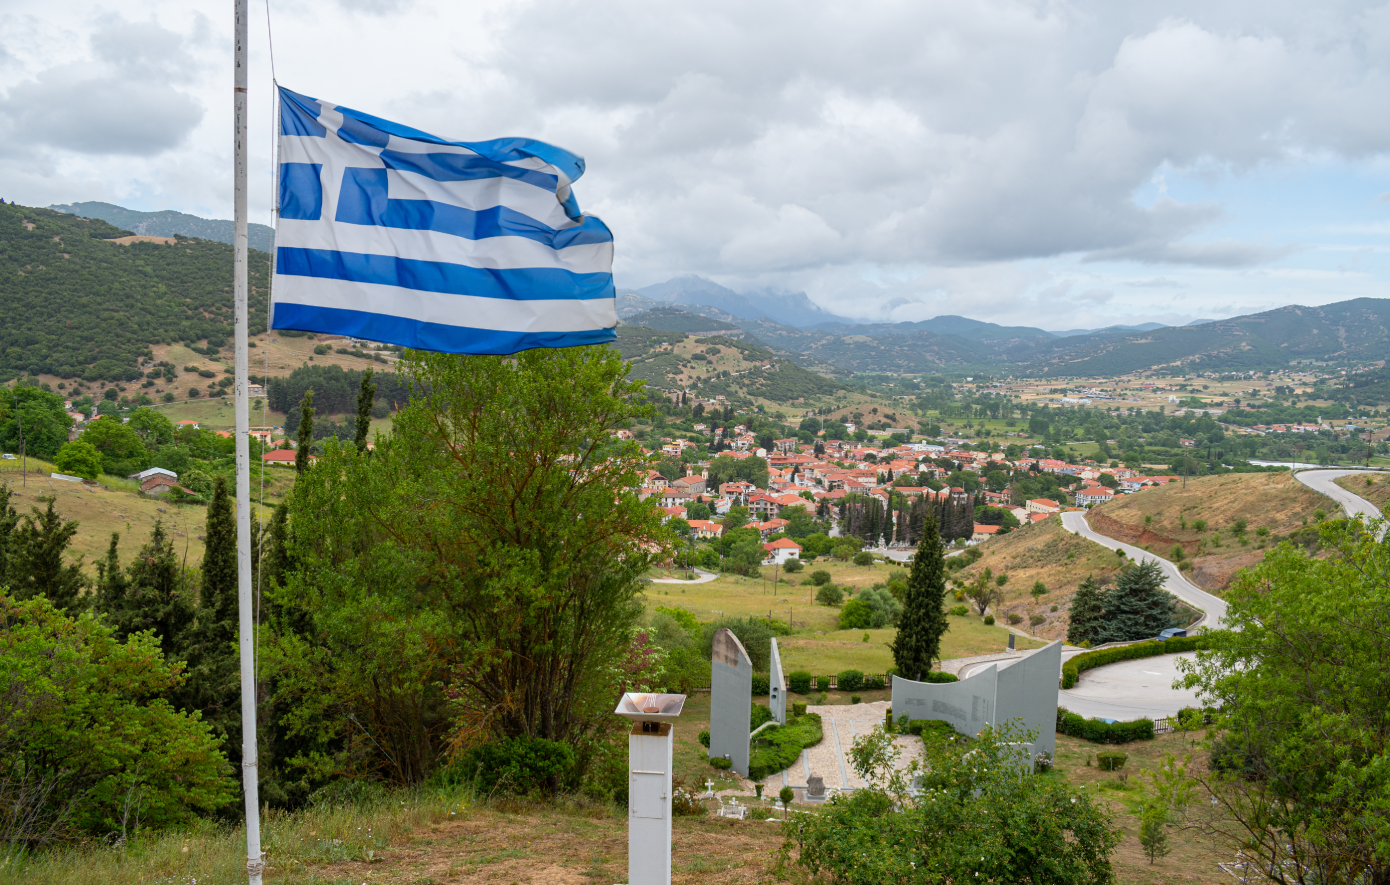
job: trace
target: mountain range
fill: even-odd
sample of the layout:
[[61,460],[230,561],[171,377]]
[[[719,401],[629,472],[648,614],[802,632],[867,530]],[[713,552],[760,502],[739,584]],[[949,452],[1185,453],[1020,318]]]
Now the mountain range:
[[[142,212],[103,202],[82,202],[70,204],[57,204],[47,207],[54,210],[91,219],[97,219],[139,235],[169,237],[176,234],[229,244],[233,242],[234,223],[229,220],[214,220],[171,210],[152,212]],[[248,223],[248,240],[250,248],[270,253],[274,242],[274,229],[266,225]]]

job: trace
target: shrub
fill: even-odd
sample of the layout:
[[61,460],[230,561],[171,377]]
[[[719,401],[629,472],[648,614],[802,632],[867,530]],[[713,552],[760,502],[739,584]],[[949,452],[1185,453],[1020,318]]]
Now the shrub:
[[863,690],[882,690],[885,686],[885,682],[882,675],[865,675],[863,682]]
[[753,743],[750,749],[749,776],[751,780],[760,780],[773,773],[787,769],[797,760],[804,748],[819,743],[823,736],[821,718],[813,713],[788,722],[786,726],[774,726],[760,733],[752,739]]
[[789,806],[792,802],[795,796],[793,789],[789,786],[784,786],[779,792],[779,798],[784,806]]
[[843,603],[843,592],[833,584],[824,584],[819,587],[816,593],[816,601],[827,606],[835,606]]
[[862,551],[854,555],[852,560],[854,565],[859,566],[871,566],[874,561],[873,555],[866,551]]
[[730,759],[723,757],[714,757],[709,760],[709,764],[714,768],[720,770],[728,770],[732,768],[732,762]]
[[679,817],[697,817],[708,814],[708,809],[698,797],[697,793],[686,785],[683,778],[679,776],[672,776],[672,815]]
[[1010,624],[1017,624],[1023,622],[1023,616],[1017,612],[1008,614],[1007,619]]
[[326,344],[320,344],[315,346],[313,350],[316,355],[325,355],[331,352],[331,347]]
[[986,615],[984,619],[984,624],[988,626],[993,626],[995,623],[995,619],[993,615]]
[[804,567],[799,558],[791,558],[784,563],[783,568],[786,573],[796,573],[801,571]]
[[857,704],[861,703],[862,699],[859,694],[851,694],[851,704]]
[[700,738],[699,736],[700,745],[707,750],[709,749],[709,729],[706,729],[700,733]]
[[922,720],[909,720],[904,729],[905,733],[925,738],[931,736],[954,736],[956,732],[954,728],[948,721],[936,719],[924,719]]
[[809,577],[810,582],[817,586],[828,584],[831,580],[831,576],[829,572],[824,570],[818,570],[811,573]]
[[863,629],[872,627],[874,610],[868,603],[860,599],[854,599],[845,604],[839,615],[838,624],[840,629]]
[[1109,723],[1098,719],[1088,719],[1059,707],[1057,715],[1057,732],[1101,744],[1116,744],[1127,743],[1137,740],[1151,740],[1154,736],[1154,722],[1147,718],[1124,722]]
[[929,671],[924,675],[923,682],[938,684],[953,683],[959,681],[959,677],[952,673],[940,671]]
[[773,720],[773,715],[770,709],[767,705],[752,703],[750,713],[750,730],[755,729],[764,724]]
[[496,792],[521,795],[549,791],[552,778],[561,779],[575,767],[575,752],[569,745],[545,739],[517,736],[481,745],[468,752],[459,764],[462,773],[481,794],[490,795]]
[[830,681],[828,676],[820,676],[816,678],[816,690],[822,693],[821,697],[818,701],[818,703],[824,703],[825,699],[824,692],[828,691]]
[[953,616],[963,617],[969,615],[969,609],[964,605],[958,605],[953,607],[949,610],[949,614]]
[[1156,641],[1096,650],[1076,655],[1064,663],[1062,671],[1062,689],[1074,688],[1081,671],[1123,660],[1131,660],[1160,655],[1191,651],[1206,648],[1208,643],[1200,636],[1192,637],[1176,637],[1162,642]]
[[787,677],[787,684],[789,691],[805,695],[810,693],[812,682],[812,676],[809,672],[800,670],[792,671]]
[[798,717],[807,715],[807,702],[794,702],[792,705],[792,713],[794,717]]
[[1127,754],[1122,752],[1109,750],[1103,750],[1096,754],[1097,763],[1098,767],[1105,771],[1115,771],[1123,768],[1127,759]]
[[751,678],[751,691],[752,695],[757,696],[768,695],[770,692],[770,678],[769,674],[754,673]]
[[1040,614],[1035,614],[1029,617],[1030,625],[1031,626],[1035,627],[1042,624],[1047,620],[1045,616]]
[[854,692],[863,688],[863,674],[860,670],[849,669],[840,672],[836,678],[837,690]]

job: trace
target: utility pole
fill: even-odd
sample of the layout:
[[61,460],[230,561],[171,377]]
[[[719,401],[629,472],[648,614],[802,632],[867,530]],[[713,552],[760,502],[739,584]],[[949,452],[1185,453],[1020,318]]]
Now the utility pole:
[[22,421],[22,416],[17,413],[16,417],[18,425],[21,458],[22,486],[27,489],[27,459],[25,442],[23,434]]

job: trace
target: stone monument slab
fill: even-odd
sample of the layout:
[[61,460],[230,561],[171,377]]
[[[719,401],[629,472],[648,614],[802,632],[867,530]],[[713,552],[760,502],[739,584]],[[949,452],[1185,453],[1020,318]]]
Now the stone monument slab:
[[749,758],[751,695],[753,670],[751,660],[738,638],[727,628],[721,628],[713,638],[711,666],[711,713],[709,758],[726,757],[731,760],[733,770],[746,777],[748,773]]

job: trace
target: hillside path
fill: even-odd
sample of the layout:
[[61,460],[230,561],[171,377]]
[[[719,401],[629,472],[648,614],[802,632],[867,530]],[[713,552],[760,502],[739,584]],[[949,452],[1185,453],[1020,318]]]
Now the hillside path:
[[1364,517],[1368,519],[1379,518],[1380,511],[1369,501],[1337,485],[1335,480],[1345,476],[1365,473],[1376,474],[1386,471],[1359,469],[1325,469],[1296,471],[1295,477],[1299,482],[1333,500],[1339,504],[1349,517]]
[[677,584],[697,584],[706,583],[717,579],[720,575],[697,568],[692,570],[700,576],[690,580],[678,578],[654,578],[648,579],[650,583]]
[[1121,548],[1129,558],[1138,563],[1153,561],[1158,564],[1165,578],[1165,589],[1206,615],[1195,626],[1218,628],[1223,625],[1227,604],[1221,599],[1191,583],[1182,573],[1174,563],[1140,548],[1099,533],[1092,529],[1086,521],[1084,512],[1068,511],[1060,514],[1064,528],[1087,539],[1112,549]]

